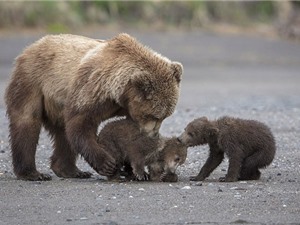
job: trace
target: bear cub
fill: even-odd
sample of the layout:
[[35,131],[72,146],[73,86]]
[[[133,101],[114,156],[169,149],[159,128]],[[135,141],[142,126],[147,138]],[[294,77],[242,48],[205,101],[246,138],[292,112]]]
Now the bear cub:
[[[177,182],[177,176],[175,173],[177,167],[185,162],[187,154],[187,146],[183,145],[177,138],[150,137],[140,130],[138,124],[129,119],[120,119],[115,121],[110,122],[103,127],[98,136],[98,143],[102,149],[111,153],[117,161],[117,165],[115,169],[115,173],[113,175],[107,176],[108,180],[120,180],[120,176],[124,175],[127,180],[149,180],[154,181]],[[148,166],[149,174],[145,172],[145,166]]]
[[209,121],[205,116],[194,120],[187,125],[184,131],[178,139],[184,144],[188,146],[194,146],[208,144],[210,149],[209,156],[204,165],[197,176],[191,178],[191,180],[198,181],[202,181],[221,163],[224,158],[224,153],[229,157],[229,165],[227,173],[225,177],[221,177],[218,181],[232,182],[240,180],[258,180],[261,174],[259,169],[270,165],[274,158],[276,149],[275,140],[270,129],[264,124],[258,121],[235,118],[225,116],[213,121]]

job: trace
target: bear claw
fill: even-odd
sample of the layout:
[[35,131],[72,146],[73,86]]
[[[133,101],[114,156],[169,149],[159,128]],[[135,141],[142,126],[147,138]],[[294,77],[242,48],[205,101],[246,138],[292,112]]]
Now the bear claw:
[[85,178],[90,178],[92,175],[92,173],[87,171],[86,172],[82,171],[79,171],[78,173],[77,171],[76,178],[87,179]]
[[203,181],[204,179],[197,176],[191,176],[190,179],[190,181]]
[[33,175],[31,176],[18,177],[23,180],[36,181],[47,181],[52,180],[52,178],[50,174],[38,173],[38,174],[33,176]]

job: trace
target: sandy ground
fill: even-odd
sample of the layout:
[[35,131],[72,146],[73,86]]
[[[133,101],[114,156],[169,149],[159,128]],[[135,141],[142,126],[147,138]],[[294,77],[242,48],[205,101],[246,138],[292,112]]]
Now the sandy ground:
[[[25,46],[37,39],[40,36],[24,36],[20,35],[0,38],[0,120],[1,124],[0,139],[0,224],[174,224],[300,224],[300,156],[299,152],[300,144],[299,134],[300,128],[300,45],[280,40],[265,39],[257,37],[221,36],[210,33],[196,32],[187,33],[177,32],[166,33],[140,32],[129,32],[142,42],[172,59],[182,62],[184,66],[181,94],[176,111],[172,116],[166,119],[161,129],[161,133],[167,136],[180,134],[188,122],[195,118],[206,115],[211,119],[226,115],[259,120],[270,126],[276,139],[277,151],[276,156],[272,164],[262,172],[262,178],[258,181],[223,183],[218,182],[218,178],[226,173],[228,163],[226,159],[204,182],[190,182],[188,177],[198,173],[207,156],[207,146],[189,148],[187,162],[178,170],[179,182],[175,183],[134,182],[120,183],[108,182],[94,172],[94,178],[82,180],[57,178],[49,169],[49,158],[51,154],[51,143],[45,132],[42,133],[38,147],[36,163],[39,170],[45,172],[51,172],[54,180],[46,182],[29,182],[17,180],[12,172],[10,153],[8,142],[8,126],[3,99],[3,95],[12,67],[13,60]],[[108,38],[116,33],[100,31],[87,35],[99,38]],[[83,170],[93,171],[81,158],[78,163]]]

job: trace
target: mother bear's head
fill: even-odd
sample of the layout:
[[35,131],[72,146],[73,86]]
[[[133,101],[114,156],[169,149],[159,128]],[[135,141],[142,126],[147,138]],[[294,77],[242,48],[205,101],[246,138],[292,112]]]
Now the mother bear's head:
[[127,76],[129,79],[120,98],[120,102],[128,111],[131,118],[138,123],[142,131],[146,132],[149,136],[153,136],[157,135],[160,127],[163,120],[174,112],[179,96],[180,84],[183,68],[179,62],[172,62],[167,58],[140,44],[133,38],[125,34],[121,34],[116,40],[118,47],[114,46],[114,50],[117,51],[118,61],[123,67],[123,76]]
[[[86,96],[75,97],[80,100],[85,104],[89,103],[94,104],[96,99],[100,103],[110,99],[120,105],[132,119],[138,123],[141,129],[151,136],[157,135],[162,121],[173,113],[179,97],[180,84],[183,68],[180,63],[172,61],[140,43],[134,38],[124,33],[104,42],[99,41],[99,46],[88,53],[81,63],[81,69],[88,73],[89,77],[87,82],[78,81],[78,87],[85,90],[80,91],[76,88],[77,92]],[[81,83],[85,83],[84,87]]]

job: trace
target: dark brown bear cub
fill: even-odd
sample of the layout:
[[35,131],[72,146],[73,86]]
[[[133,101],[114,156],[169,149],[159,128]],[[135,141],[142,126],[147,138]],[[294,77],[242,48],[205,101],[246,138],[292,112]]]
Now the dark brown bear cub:
[[276,149],[274,138],[269,128],[263,123],[253,120],[249,120],[227,117],[223,117],[217,120],[210,121],[205,117],[201,117],[188,124],[183,134],[178,138],[182,143],[191,146],[207,144],[209,145],[210,149],[209,157],[197,176],[191,178],[191,180],[197,181],[201,181],[208,177],[213,170],[221,163],[224,158],[224,153],[229,157],[229,167],[225,178],[220,178],[220,181],[231,182],[239,180],[255,180],[259,179],[261,174],[259,169],[270,165],[274,157]]
[[120,180],[121,169],[125,167],[124,176],[126,173],[126,179],[144,180],[148,180],[149,176],[144,170],[145,166],[149,166],[150,180],[155,181],[178,181],[175,172],[178,166],[184,163],[187,153],[187,147],[181,143],[175,138],[150,137],[146,135],[146,133],[140,131],[139,125],[129,119],[121,119],[109,123],[101,130],[98,136],[98,142],[102,149],[112,153],[117,162],[117,166],[113,175],[107,176],[109,180]]

